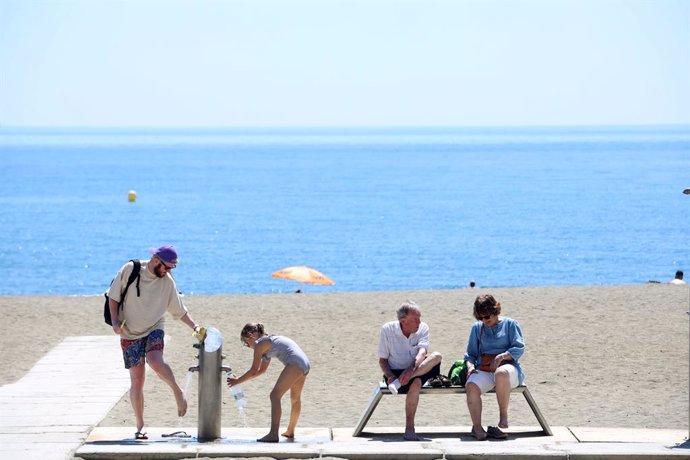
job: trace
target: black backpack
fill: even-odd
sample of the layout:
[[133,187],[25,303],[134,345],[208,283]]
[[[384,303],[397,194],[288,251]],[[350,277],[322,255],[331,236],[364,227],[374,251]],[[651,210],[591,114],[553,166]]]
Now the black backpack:
[[[134,259],[130,261],[134,263],[133,269],[129,277],[127,283],[122,294],[120,303],[119,304],[119,309],[123,308],[126,296],[129,286],[133,283],[136,278],[137,282],[136,286],[137,290],[137,296],[140,297],[139,282],[139,275],[141,267],[141,261]],[[104,319],[105,323],[112,326],[112,320],[109,305],[109,301],[108,292],[106,291],[105,295],[104,314]],[[111,286],[114,280],[114,278],[111,282]]]

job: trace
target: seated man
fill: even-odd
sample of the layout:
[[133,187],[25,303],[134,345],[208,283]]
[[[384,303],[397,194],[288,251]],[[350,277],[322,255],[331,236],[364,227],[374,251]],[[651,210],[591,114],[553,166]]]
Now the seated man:
[[393,393],[407,394],[405,410],[406,422],[404,440],[415,441],[419,440],[415,432],[414,420],[419,399],[420,389],[427,380],[440,374],[441,355],[437,352],[426,354],[429,346],[429,329],[426,323],[421,322],[421,311],[416,303],[408,301],[402,304],[397,311],[397,321],[392,321],[385,324],[381,328],[379,344],[379,364],[384,374],[384,379]]

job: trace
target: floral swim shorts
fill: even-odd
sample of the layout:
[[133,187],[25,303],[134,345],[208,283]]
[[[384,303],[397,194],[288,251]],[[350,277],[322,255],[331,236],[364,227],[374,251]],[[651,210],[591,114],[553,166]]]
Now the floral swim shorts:
[[160,350],[164,350],[164,330],[156,329],[146,336],[138,339],[129,340],[127,339],[121,339],[121,346],[124,360],[125,368],[128,369],[132,367],[144,364],[146,353],[150,351]]

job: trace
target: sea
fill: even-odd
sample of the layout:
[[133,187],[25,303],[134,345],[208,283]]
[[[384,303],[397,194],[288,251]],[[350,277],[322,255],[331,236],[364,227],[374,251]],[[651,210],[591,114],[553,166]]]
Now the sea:
[[[670,280],[680,268],[690,277],[690,196],[682,193],[690,184],[690,126],[603,126],[594,127],[211,128],[168,129],[42,128],[0,128],[0,295],[101,295],[123,263],[133,258],[149,258],[148,248],[173,243],[181,259],[173,274],[183,294],[216,294],[461,289],[473,281],[480,287],[500,287],[632,284]],[[277,269],[304,264],[325,274],[336,282],[331,286],[308,285],[271,276]]]

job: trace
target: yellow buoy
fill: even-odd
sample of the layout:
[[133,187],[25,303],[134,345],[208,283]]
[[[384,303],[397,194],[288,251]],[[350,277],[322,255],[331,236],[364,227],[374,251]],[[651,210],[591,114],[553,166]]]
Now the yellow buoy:
[[136,200],[136,191],[132,190],[130,190],[128,194],[128,201],[131,202],[135,202]]

